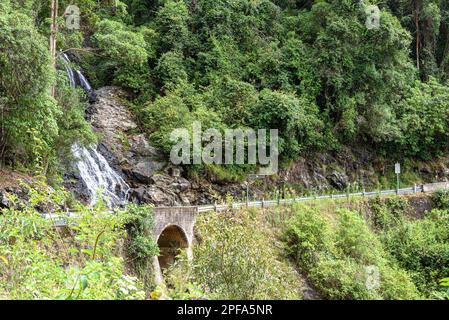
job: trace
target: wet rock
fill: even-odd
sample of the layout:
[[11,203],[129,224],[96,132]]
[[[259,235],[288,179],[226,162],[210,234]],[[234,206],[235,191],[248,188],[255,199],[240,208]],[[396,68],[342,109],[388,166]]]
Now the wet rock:
[[157,172],[163,168],[164,164],[156,162],[149,160],[141,159],[141,160],[131,165],[127,165],[128,168],[124,170],[134,178],[138,181],[142,183],[149,183],[153,175]]
[[139,203],[143,203],[146,190],[145,187],[141,186],[140,187],[133,189],[130,192],[130,200],[133,202]]
[[345,190],[348,185],[348,178],[346,174],[341,172],[333,171],[332,173],[327,176],[327,179],[333,187],[339,190]]
[[0,190],[0,209],[9,208],[11,207],[11,202],[9,200],[5,191]]
[[127,94],[121,89],[117,87],[103,87],[96,91],[96,99],[90,109],[91,120],[95,131],[99,132],[102,137],[101,144],[99,150],[102,154],[115,169],[124,173],[131,184],[137,184],[141,183],[148,184],[151,177],[157,172],[162,170],[167,164],[163,154],[156,148],[150,145],[144,134],[140,132],[136,122],[126,103]]

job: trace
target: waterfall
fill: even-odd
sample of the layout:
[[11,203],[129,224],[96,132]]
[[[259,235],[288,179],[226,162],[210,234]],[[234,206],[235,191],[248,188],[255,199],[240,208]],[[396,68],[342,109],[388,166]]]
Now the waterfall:
[[66,53],[62,53],[62,58],[64,63],[64,67],[66,71],[69,81],[70,86],[72,87],[76,87],[77,85],[81,86],[86,93],[90,93],[92,92],[92,88],[90,84],[81,71],[77,70],[73,70],[71,66],[71,62],[69,58]]
[[88,93],[89,93],[93,90],[92,89],[90,84],[85,77],[81,72],[82,71],[76,71],[78,78],[80,86]]
[[106,159],[97,151],[95,147],[85,148],[74,144],[72,147],[72,154],[77,158],[76,166],[83,181],[89,191],[91,204],[95,204],[98,199],[98,192],[102,192],[103,198],[108,201],[109,206],[113,207],[126,204],[127,195],[130,188],[126,183],[109,165]]
[[[76,161],[75,165],[84,184],[87,188],[89,195],[91,204],[95,204],[98,200],[98,195],[102,194],[103,199],[107,202],[109,207],[121,206],[127,204],[127,198],[130,188],[118,173],[113,170],[107,161],[97,150],[97,146],[92,146],[87,148],[74,144],[71,149]],[[71,69],[69,57],[63,52],[62,57],[64,63],[64,67],[66,71],[69,81],[71,87],[81,86],[88,94],[92,91],[92,87],[81,71]]]
[[64,63],[64,67],[66,71],[69,81],[69,83],[71,87],[75,87],[76,86],[76,82],[74,72],[70,65],[70,61],[68,57],[64,52],[62,55],[62,56]]

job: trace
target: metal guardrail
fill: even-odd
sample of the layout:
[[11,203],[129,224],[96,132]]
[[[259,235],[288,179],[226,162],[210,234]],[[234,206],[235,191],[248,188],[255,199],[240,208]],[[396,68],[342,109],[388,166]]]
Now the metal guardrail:
[[[441,183],[435,183],[420,185],[416,185],[413,187],[406,188],[375,191],[337,194],[312,196],[285,199],[271,200],[264,200],[244,202],[236,202],[228,205],[224,204],[215,204],[196,206],[198,213],[217,211],[217,212],[226,210],[230,208],[235,209],[246,207],[258,207],[263,208],[273,206],[296,203],[328,199],[339,199],[346,198],[348,199],[356,197],[369,197],[395,195],[401,195],[421,193],[429,192],[433,192],[439,189],[449,189],[449,182],[443,182]],[[46,218],[51,219],[54,221],[55,226],[67,226],[67,221],[64,216],[53,214],[43,214],[42,216]],[[76,217],[76,213],[66,213],[67,217]],[[182,209],[186,207],[178,207]]]
[[424,190],[434,190],[431,186],[439,187],[444,185],[447,190],[449,187],[449,183],[444,182],[442,183],[436,183],[421,185],[416,185],[412,187],[398,189],[393,189],[377,191],[337,194],[313,196],[295,198],[274,200],[265,200],[233,203],[229,205],[206,205],[198,206],[198,212],[201,213],[215,211],[222,211],[231,208],[236,209],[244,207],[260,207],[262,208],[277,205],[320,200],[329,199],[337,199],[357,197],[369,197],[393,195],[402,195],[427,192]]

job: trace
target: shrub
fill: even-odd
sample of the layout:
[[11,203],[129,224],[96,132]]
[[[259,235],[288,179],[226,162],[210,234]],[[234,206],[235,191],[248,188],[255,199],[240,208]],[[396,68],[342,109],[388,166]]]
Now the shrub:
[[[318,210],[305,206],[294,206],[295,214],[288,222],[284,235],[284,243],[289,253],[308,276],[312,284],[325,298],[332,299],[411,299],[418,298],[419,294],[410,277],[404,270],[399,269],[384,249],[381,242],[358,213],[346,209],[338,210],[335,216],[324,217]],[[368,268],[374,268],[380,277],[374,287],[369,287],[367,281],[371,279],[368,273]]]
[[[191,269],[180,273],[187,276],[186,282],[191,284],[196,291],[205,292],[208,298],[215,299],[293,299],[298,298],[299,294],[297,279],[294,270],[285,263],[279,260],[279,253],[273,244],[265,228],[258,219],[254,212],[244,210],[236,213],[212,213],[200,217],[197,226],[200,239],[199,244],[194,246],[193,251],[194,260]],[[173,269],[168,274],[167,279],[174,273]],[[183,290],[187,290],[185,284]],[[259,232],[254,232],[255,228]]]
[[404,218],[404,212],[408,207],[408,202],[406,198],[400,197],[393,197],[384,200],[379,198],[370,203],[370,210],[372,214],[370,218],[373,223],[373,226],[378,230],[385,230],[389,228],[394,227],[401,223]]
[[426,216],[423,220],[407,221],[397,227],[386,232],[382,238],[386,248],[397,261],[400,266],[409,272],[414,282],[422,293],[429,297],[439,290],[438,283],[439,279],[443,278],[449,271],[449,214],[445,211],[434,210]]
[[[61,190],[53,190],[43,186],[29,189],[29,201],[19,209],[3,209],[0,218],[0,294],[10,299],[129,299],[144,298],[140,283],[137,279],[126,277],[124,260],[120,253],[126,233],[124,227],[128,218],[126,211],[117,211],[112,215],[102,202],[91,209],[77,204],[77,217],[68,217],[62,209],[67,199],[67,194]],[[53,220],[44,218],[35,208],[50,205],[54,214],[60,219],[65,219],[67,223],[67,234],[55,228]]]
[[433,194],[433,201],[436,208],[440,209],[449,210],[449,190],[439,190]]
[[111,72],[114,76],[114,83],[139,91],[149,83],[148,50],[144,35],[127,27],[122,23],[110,20],[103,20],[97,25],[98,30],[93,36],[95,43],[102,51],[103,57],[97,61],[100,70],[103,70],[105,77]]
[[250,117],[251,121],[251,126],[255,128],[279,129],[279,153],[288,158],[295,158],[299,152],[306,148],[320,146],[323,140],[322,135],[323,124],[318,117],[318,107],[309,99],[305,96],[298,97],[294,95],[281,92],[265,89],[260,92],[259,100],[252,108]]
[[404,152],[408,156],[418,156],[424,159],[433,159],[436,155],[440,155],[448,150],[449,126],[449,116],[448,112],[449,108],[449,102],[447,98],[449,94],[449,87],[443,85],[437,82],[435,78],[431,77],[427,83],[417,82],[410,88],[405,100],[401,103],[400,107],[403,138],[401,142]]
[[150,258],[159,254],[158,247],[153,237],[151,236],[154,225],[153,208],[147,205],[139,206],[131,204],[127,207],[128,219],[127,229],[130,237],[129,252],[133,257],[133,258],[141,260]]

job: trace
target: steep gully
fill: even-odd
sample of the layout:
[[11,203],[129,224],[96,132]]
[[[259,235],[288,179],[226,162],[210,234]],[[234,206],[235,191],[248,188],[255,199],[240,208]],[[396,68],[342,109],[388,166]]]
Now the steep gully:
[[[118,173],[112,169],[108,162],[101,153],[98,152],[96,145],[86,148],[75,143],[72,147],[72,152],[76,160],[75,165],[78,170],[79,176],[87,190],[89,195],[89,200],[90,204],[96,203],[100,194],[110,207],[125,205],[127,201],[130,187]],[[92,94],[92,87],[81,71],[72,69],[70,58],[63,52],[62,57],[63,62],[68,78],[71,87],[81,86],[87,94]]]

